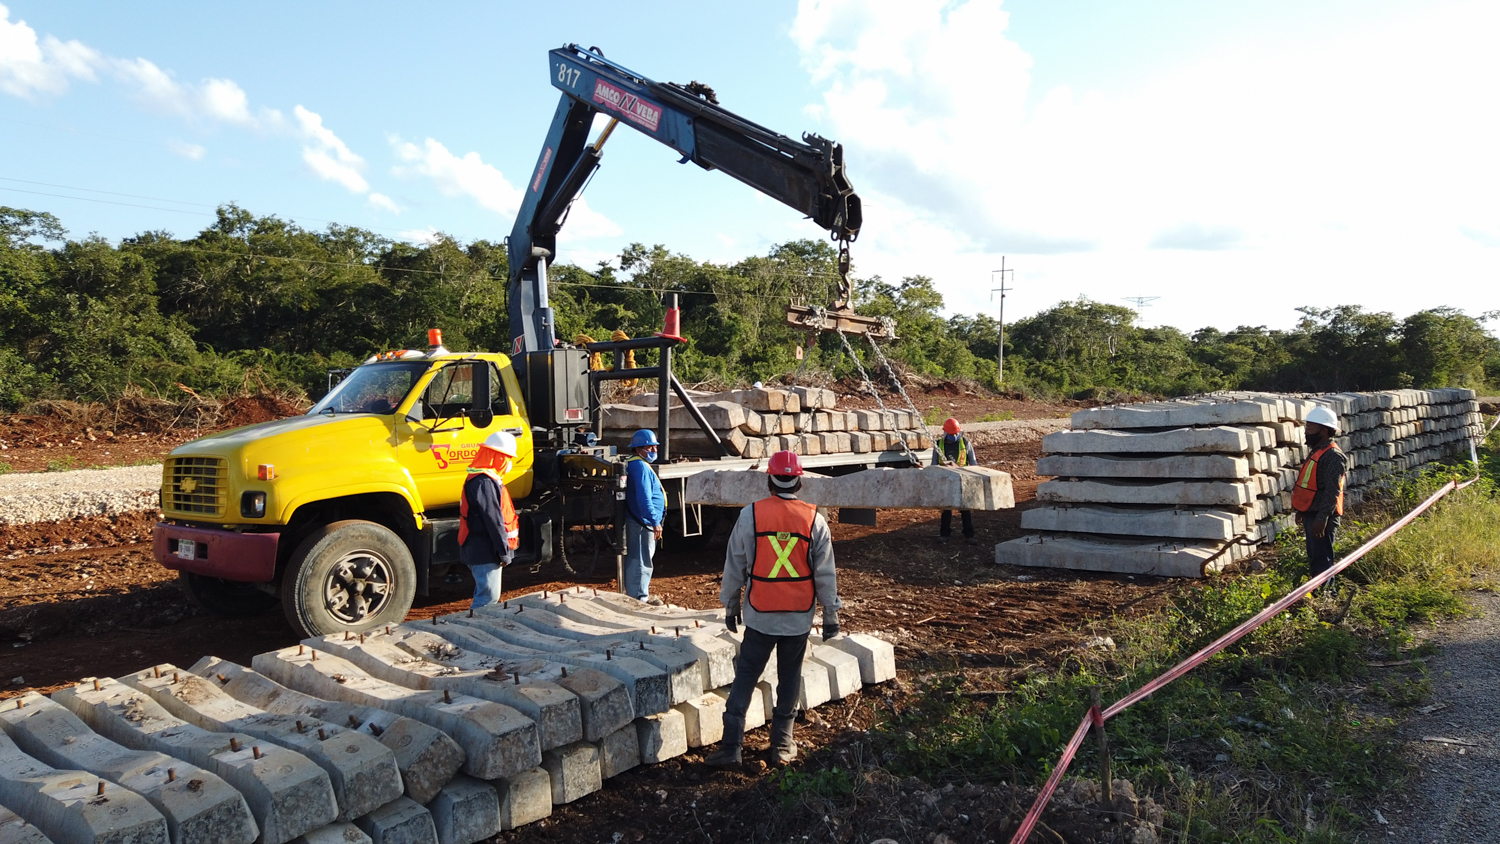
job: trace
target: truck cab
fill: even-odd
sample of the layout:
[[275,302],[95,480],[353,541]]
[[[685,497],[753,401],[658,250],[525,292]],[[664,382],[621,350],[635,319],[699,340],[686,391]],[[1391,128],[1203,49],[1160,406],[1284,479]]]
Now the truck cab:
[[[531,494],[535,475],[533,436],[520,386],[508,355],[484,353],[451,353],[439,345],[429,351],[398,350],[377,355],[353,370],[305,414],[210,435],[176,448],[164,463],[161,501],[164,517],[153,538],[154,555],[164,566],[177,570],[184,589],[200,605],[221,616],[262,612],[280,600],[290,622],[306,634],[363,630],[403,620],[416,593],[425,592],[431,567],[457,562],[456,528],[460,495],[469,463],[488,434],[504,430],[517,437],[518,457],[503,481],[520,508]],[[523,532],[522,558],[550,548],[533,526]]]

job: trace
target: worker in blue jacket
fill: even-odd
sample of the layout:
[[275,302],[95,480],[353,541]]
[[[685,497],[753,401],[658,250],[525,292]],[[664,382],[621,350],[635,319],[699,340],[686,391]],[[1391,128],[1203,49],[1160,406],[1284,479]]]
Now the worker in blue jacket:
[[652,429],[641,429],[634,434],[629,446],[635,454],[626,463],[627,487],[626,551],[623,575],[623,586],[626,594],[648,604],[661,605],[664,601],[649,594],[656,543],[662,537],[666,508],[665,492],[660,480],[649,464],[657,459],[658,441]]

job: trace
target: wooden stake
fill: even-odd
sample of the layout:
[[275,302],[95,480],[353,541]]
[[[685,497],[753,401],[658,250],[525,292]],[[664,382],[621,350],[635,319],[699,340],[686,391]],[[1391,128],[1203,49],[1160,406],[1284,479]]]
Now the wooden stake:
[[[1104,811],[1113,811],[1111,761],[1107,734],[1101,721],[1093,725],[1099,740],[1099,761],[1103,803]],[[1096,686],[1091,689],[1091,702],[1095,712],[1102,712],[1100,689]]]

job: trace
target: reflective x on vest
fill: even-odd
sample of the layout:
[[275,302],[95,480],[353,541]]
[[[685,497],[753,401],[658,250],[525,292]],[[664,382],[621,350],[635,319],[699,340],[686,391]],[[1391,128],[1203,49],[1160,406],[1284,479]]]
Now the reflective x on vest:
[[814,608],[815,591],[808,553],[816,511],[815,505],[795,499],[787,499],[774,496],[752,504],[756,547],[747,594],[749,605],[758,612],[808,612]]
[[[798,577],[797,571],[790,561],[790,556],[799,541],[799,537],[791,536],[785,532],[781,532],[774,536],[768,536],[767,539],[776,555],[776,561],[767,578],[777,578],[782,570],[786,569],[788,577]],[[786,543],[783,547],[778,540]]]

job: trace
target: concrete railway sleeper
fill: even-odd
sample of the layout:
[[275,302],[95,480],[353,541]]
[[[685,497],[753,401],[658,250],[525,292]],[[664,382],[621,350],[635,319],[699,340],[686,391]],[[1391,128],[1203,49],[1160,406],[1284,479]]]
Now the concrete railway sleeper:
[[[49,697],[29,693],[0,714],[0,840],[25,843],[196,844],[403,842],[469,844],[550,815],[554,806],[586,799],[608,779],[643,764],[655,764],[720,740],[726,687],[721,662],[733,660],[738,639],[694,609],[651,607],[647,613],[581,590],[528,595],[472,620],[462,616],[322,636],[256,657],[251,668],[208,656],[189,669],[162,663],[116,678],[88,678]],[[799,706],[810,708],[895,677],[893,648],[874,636],[850,634],[826,642],[814,636],[804,666]],[[772,689],[762,683],[755,715],[769,711]]]

